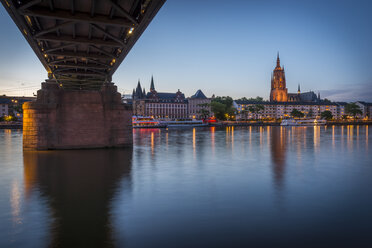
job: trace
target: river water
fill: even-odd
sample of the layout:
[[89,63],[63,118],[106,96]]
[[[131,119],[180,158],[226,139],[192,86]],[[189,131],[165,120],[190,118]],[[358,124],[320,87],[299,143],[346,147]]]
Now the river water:
[[329,126],[325,127],[241,127],[186,129],[180,130],[150,129],[134,130],[134,149],[119,149],[68,151],[22,152],[22,132],[15,130],[0,130],[0,247],[223,247],[372,247],[372,126]]

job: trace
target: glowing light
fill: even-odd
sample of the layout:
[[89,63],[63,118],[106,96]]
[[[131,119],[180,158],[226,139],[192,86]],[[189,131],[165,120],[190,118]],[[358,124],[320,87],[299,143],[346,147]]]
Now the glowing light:
[[134,30],[133,26],[128,32],[128,34],[132,34]]
[[32,24],[31,20],[29,16],[25,15],[25,17],[29,25],[32,26]]

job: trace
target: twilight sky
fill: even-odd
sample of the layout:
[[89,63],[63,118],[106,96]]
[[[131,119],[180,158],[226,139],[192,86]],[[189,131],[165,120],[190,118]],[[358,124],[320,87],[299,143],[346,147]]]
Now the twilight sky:
[[[208,96],[214,95],[228,95],[234,98],[261,96],[268,100],[270,88],[270,75],[275,66],[276,54],[279,50],[282,64],[286,71],[287,87],[289,92],[296,92],[299,83],[302,91],[312,90],[321,93],[321,97],[339,101],[372,100],[372,14],[372,0],[316,0],[310,1],[232,0],[226,1],[212,0],[168,0],[136,44],[114,75],[113,80],[118,86],[121,93],[131,93],[140,78],[142,86],[149,90],[151,75],[154,75],[155,87],[158,91],[175,92],[178,88],[188,96],[192,95],[199,88]],[[15,95],[32,95],[40,87],[40,83],[46,79],[47,73],[1,4],[0,9],[0,94]]]

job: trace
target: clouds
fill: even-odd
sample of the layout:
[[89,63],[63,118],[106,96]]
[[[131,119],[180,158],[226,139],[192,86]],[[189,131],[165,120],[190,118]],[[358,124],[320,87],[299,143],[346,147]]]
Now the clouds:
[[339,89],[322,90],[321,93],[321,98],[326,98],[333,101],[345,101],[349,102],[354,101],[359,101],[357,100],[363,101],[372,102],[372,82],[364,84],[354,84],[340,85]]

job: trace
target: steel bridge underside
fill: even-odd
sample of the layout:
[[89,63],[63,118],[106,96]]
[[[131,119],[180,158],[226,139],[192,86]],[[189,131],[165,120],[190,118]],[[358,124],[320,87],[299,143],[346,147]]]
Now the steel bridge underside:
[[111,82],[113,74],[166,0],[27,0],[0,0],[42,63],[48,73],[48,78],[56,80],[61,88],[75,90],[99,90],[104,82]]

